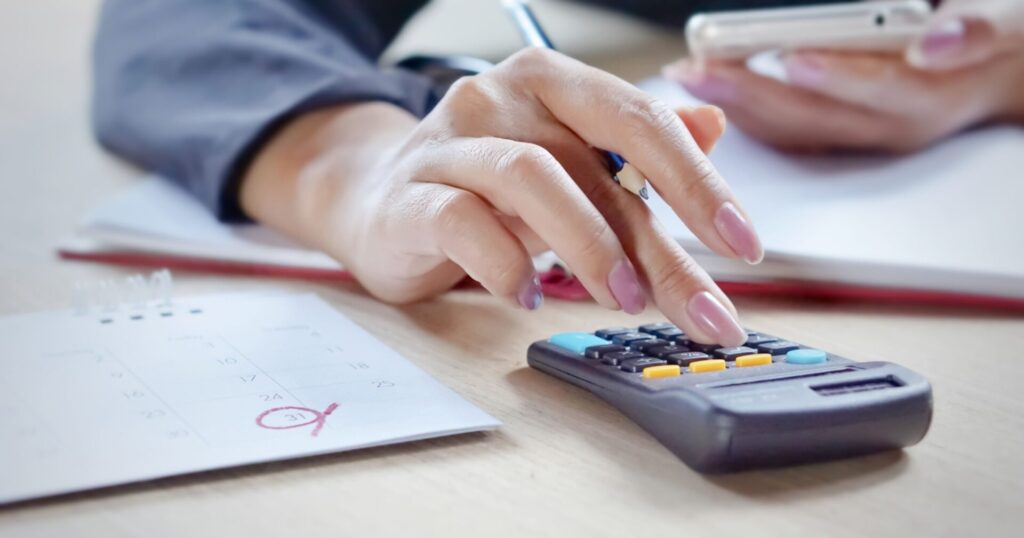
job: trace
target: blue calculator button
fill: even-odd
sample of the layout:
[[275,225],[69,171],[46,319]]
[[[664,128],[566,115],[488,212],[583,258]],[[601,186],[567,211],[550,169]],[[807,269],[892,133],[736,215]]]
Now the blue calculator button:
[[811,349],[799,349],[789,351],[786,355],[786,362],[793,364],[809,365],[826,363],[827,359],[827,354],[823,351]]
[[577,354],[582,355],[588,347],[603,345],[607,345],[611,343],[607,340],[598,337],[592,334],[577,332],[572,332],[568,333],[561,333],[550,337],[549,342]]

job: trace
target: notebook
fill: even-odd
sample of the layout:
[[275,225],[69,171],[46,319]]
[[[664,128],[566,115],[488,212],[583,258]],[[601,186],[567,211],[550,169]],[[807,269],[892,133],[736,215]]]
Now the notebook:
[[[727,130],[711,157],[755,221],[767,250],[766,260],[756,267],[716,256],[701,245],[657,195],[650,206],[667,228],[727,292],[733,293],[798,295],[946,304],[969,304],[1024,309],[1024,213],[1018,208],[1024,196],[1024,183],[1019,174],[1020,156],[1024,154],[1024,128],[1004,126],[971,131],[920,153],[904,157],[796,156],[775,152],[734,128]],[[324,254],[308,251],[265,229],[251,225],[227,226],[219,223],[190,196],[166,181],[149,177],[88,214],[75,236],[59,246],[63,257],[140,265],[158,265],[315,278],[345,278],[343,268]],[[657,78],[640,83],[640,87],[674,105],[696,102],[676,84]],[[557,296],[586,296],[581,287],[566,286],[563,278],[545,279],[545,292]],[[555,257],[537,261],[542,271],[558,263]]]
[[219,468],[272,461],[495,428],[500,423],[425,373],[315,296],[278,293],[239,293],[144,302],[132,298],[121,305],[0,317],[0,429],[5,433],[0,448],[0,504],[58,494]]

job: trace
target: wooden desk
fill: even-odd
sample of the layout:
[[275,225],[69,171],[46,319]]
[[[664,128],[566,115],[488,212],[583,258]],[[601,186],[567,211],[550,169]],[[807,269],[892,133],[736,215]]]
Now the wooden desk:
[[[1024,523],[1024,410],[1019,382],[1024,378],[1024,323],[1021,318],[988,313],[738,299],[746,324],[865,360],[884,354],[922,372],[935,383],[936,411],[932,431],[922,444],[907,451],[819,465],[712,478],[693,473],[631,422],[590,395],[525,367],[526,344],[553,332],[635,322],[592,305],[551,301],[534,315],[506,308],[478,291],[455,292],[433,302],[400,308],[377,303],[353,287],[178,273],[179,293],[274,288],[314,291],[457,391],[506,423],[497,433],[470,435],[158,481],[0,509],[0,536],[397,536],[420,535],[754,536],[759,535],[855,536],[860,535],[991,536],[1017,534]],[[73,281],[127,275],[129,270],[57,260],[53,244],[71,229],[86,209],[129,182],[137,174],[96,150],[87,131],[87,45],[96,1],[6,0],[0,9],[0,65],[4,66],[0,108],[0,314],[66,307]]]

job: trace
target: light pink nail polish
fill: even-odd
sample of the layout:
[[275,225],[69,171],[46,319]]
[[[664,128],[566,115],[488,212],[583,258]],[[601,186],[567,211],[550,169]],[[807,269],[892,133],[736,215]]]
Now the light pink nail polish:
[[763,259],[764,253],[760,240],[752,226],[731,202],[727,202],[720,207],[714,218],[714,224],[718,232],[735,253],[750,264],[757,264]]
[[628,261],[620,260],[614,267],[608,277],[608,286],[613,296],[619,304],[623,311],[630,314],[638,314],[644,311],[646,306],[645,296],[634,269]]
[[958,51],[966,43],[966,26],[963,20],[959,19],[954,19],[945,22],[927,33],[922,40],[920,45],[920,49],[923,55],[927,58],[941,57]]
[[746,333],[733,316],[720,301],[707,291],[703,291],[692,297],[687,304],[687,311],[692,320],[704,331],[714,338],[718,344],[728,347],[743,345],[747,337]]
[[543,296],[538,276],[534,275],[530,281],[522,287],[517,295],[517,300],[522,307],[528,310],[535,310],[539,308],[543,301]]
[[728,103],[736,100],[736,87],[729,81],[709,74],[701,78],[690,81],[680,81],[692,95],[700,99],[712,103]]
[[786,74],[787,78],[790,82],[799,86],[806,86],[815,87],[821,85],[825,80],[827,73],[825,63],[819,58],[812,55],[804,54],[792,54],[786,58],[785,62]]

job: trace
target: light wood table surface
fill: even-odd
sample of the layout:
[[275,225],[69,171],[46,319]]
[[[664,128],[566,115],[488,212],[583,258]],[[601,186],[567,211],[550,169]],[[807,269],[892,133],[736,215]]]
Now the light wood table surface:
[[[761,536],[1020,536],[1024,520],[1024,317],[988,312],[737,298],[746,325],[864,360],[882,357],[897,360],[931,379],[936,395],[932,430],[921,444],[908,450],[831,463],[714,477],[695,474],[626,418],[591,395],[526,367],[525,350],[530,342],[554,333],[658,319],[653,310],[635,319],[588,304],[550,301],[536,314],[507,308],[478,291],[458,291],[426,303],[401,308],[379,303],[352,286],[182,273],[175,274],[179,294],[274,288],[317,293],[434,376],[505,423],[501,430],[295,461],[211,472],[0,508],[0,536],[457,536]],[[0,12],[0,315],[68,306],[72,283],[129,275],[128,269],[59,261],[53,247],[90,207],[132,182],[139,173],[98,151],[88,133],[88,48],[96,1],[5,0]],[[631,62],[606,54],[607,67],[650,65],[667,59],[676,41],[657,35],[647,50],[661,50]],[[430,23],[422,17],[415,24],[417,31]]]

